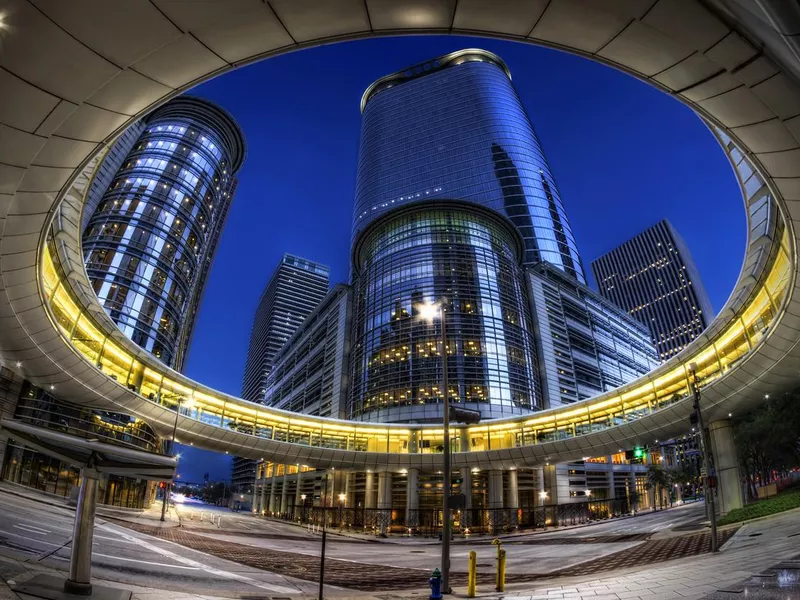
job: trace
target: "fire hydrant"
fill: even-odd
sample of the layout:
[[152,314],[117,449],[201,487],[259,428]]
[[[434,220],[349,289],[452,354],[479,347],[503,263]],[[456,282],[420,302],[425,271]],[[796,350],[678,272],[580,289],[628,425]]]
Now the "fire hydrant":
[[430,600],[441,600],[443,596],[442,595],[442,576],[439,568],[436,568],[433,573],[431,578],[429,580],[429,584],[431,589]]

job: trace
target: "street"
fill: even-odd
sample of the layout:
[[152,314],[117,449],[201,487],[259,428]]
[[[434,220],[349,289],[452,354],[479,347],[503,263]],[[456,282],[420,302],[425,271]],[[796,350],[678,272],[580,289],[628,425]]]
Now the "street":
[[[282,576],[221,559],[169,542],[126,529],[98,517],[94,536],[93,577],[137,585],[153,586],[176,591],[192,591],[220,596],[238,596],[243,594],[290,593],[294,594],[315,588],[313,583],[288,580]],[[28,562],[41,562],[59,569],[67,569],[70,549],[68,543],[71,538],[74,512],[67,509],[33,502],[27,499],[0,492],[0,509],[3,515],[0,531],[0,553],[8,552],[17,557],[23,555]]]

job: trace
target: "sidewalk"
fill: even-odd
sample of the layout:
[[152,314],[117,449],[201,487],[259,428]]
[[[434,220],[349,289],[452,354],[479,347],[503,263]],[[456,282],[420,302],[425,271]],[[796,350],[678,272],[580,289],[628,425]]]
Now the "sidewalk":
[[717,555],[707,554],[690,558],[675,560],[641,569],[634,566],[616,572],[611,576],[599,578],[575,577],[533,587],[529,585],[513,586],[513,592],[508,586],[505,594],[490,594],[485,597],[509,600],[557,600],[561,599],[586,600],[667,600],[683,599],[698,600],[721,591],[730,589],[753,575],[795,556],[800,552],[796,536],[800,535],[800,520],[796,514],[782,513],[771,518],[745,524]]
[[[97,511],[97,517],[103,517],[159,527],[180,527],[180,517],[176,509],[172,507],[168,510],[164,522],[160,522],[161,510],[161,502],[157,502],[146,509],[131,509],[98,504]],[[75,512],[75,506],[70,504],[67,498],[62,497],[6,482],[0,482],[0,492],[48,505],[62,508]]]

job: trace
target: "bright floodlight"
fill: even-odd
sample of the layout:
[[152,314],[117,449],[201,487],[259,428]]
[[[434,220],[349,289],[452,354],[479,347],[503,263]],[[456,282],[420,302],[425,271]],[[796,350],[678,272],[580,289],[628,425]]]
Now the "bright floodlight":
[[546,491],[540,491],[539,494],[540,499],[543,499],[541,500],[547,499],[548,495]]
[[422,303],[417,306],[418,313],[419,317],[427,321],[431,322],[440,316],[440,306],[435,303],[427,303]]

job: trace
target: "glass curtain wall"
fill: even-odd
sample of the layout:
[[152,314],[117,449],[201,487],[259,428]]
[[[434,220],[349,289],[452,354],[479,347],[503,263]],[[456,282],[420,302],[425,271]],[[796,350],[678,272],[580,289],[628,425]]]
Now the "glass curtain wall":
[[353,374],[348,417],[366,420],[427,422],[441,419],[443,349],[439,321],[427,322],[419,317],[419,304],[444,301],[447,307],[447,349],[450,399],[480,409],[484,418],[508,416],[540,408],[530,320],[519,265],[522,254],[521,241],[510,223],[490,212],[461,202],[428,202],[390,213],[362,235],[354,252],[355,285]]

